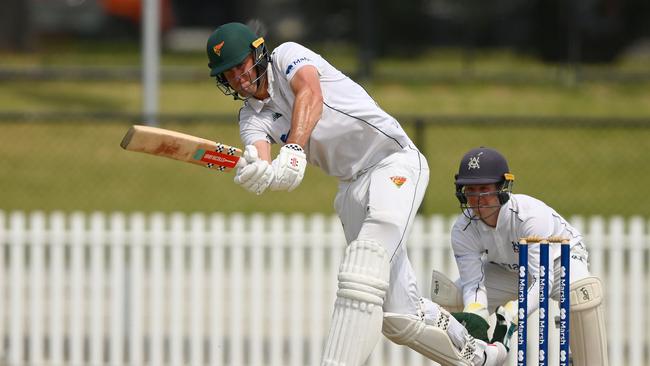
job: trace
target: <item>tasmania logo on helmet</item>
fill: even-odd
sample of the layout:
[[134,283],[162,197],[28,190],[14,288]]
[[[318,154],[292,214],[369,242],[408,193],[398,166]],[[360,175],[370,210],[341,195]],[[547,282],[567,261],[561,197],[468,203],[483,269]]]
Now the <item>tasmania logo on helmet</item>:
[[222,41],[214,46],[213,49],[214,52],[217,56],[221,56],[221,50],[224,45],[224,42],[226,41]]

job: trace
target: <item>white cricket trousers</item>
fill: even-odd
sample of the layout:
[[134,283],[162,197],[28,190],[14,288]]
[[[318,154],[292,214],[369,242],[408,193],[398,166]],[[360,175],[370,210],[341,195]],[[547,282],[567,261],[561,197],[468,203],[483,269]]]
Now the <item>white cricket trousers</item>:
[[429,168],[425,157],[413,147],[408,147],[385,158],[353,180],[340,182],[334,205],[342,224],[347,243],[358,239],[376,241],[386,249],[390,259],[390,273],[389,286],[383,307],[384,311],[405,314],[418,314],[420,297],[415,274],[407,255],[406,244],[413,220],[422,201],[429,179]]

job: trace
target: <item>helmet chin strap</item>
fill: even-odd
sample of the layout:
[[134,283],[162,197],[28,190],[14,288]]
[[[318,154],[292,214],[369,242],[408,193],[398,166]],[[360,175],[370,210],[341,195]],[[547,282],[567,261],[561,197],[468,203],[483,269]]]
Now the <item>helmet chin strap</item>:
[[[496,227],[495,226],[488,224],[485,220],[499,213],[501,205],[501,204],[496,205],[482,206],[480,204],[480,196],[478,202],[476,206],[470,206],[466,203],[460,205],[464,216],[470,220],[467,226],[473,221],[477,221],[479,220],[491,227]],[[481,217],[476,214],[475,211],[476,210],[480,211],[481,208],[485,209],[496,208],[500,208],[495,210],[490,214],[485,217]]]
[[499,207],[499,209],[493,211],[492,213],[485,217],[480,217],[480,220],[485,224],[488,226],[492,227],[496,227],[496,222],[494,226],[487,223],[486,220],[487,219],[499,213],[500,209],[500,205],[498,206],[489,206],[485,208],[492,207]]

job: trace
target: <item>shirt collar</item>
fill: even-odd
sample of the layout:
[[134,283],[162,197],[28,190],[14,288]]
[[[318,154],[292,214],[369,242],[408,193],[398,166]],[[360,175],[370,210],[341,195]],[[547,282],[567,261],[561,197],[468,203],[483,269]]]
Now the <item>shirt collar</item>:
[[269,103],[271,99],[270,97],[263,100],[259,100],[255,98],[252,97],[246,100],[246,104],[248,105],[255,110],[256,113],[259,113],[265,105]]

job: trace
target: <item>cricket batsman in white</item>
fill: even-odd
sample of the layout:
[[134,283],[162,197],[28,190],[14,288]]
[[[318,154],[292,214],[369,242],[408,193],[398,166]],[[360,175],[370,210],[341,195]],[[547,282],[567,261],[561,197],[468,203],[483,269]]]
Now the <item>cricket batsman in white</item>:
[[[293,191],[301,183],[308,162],[339,178],[339,189],[334,205],[341,220],[348,244],[339,270],[337,296],[322,362],[324,366],[359,366],[365,362],[382,333],[394,342],[405,345],[444,365],[500,365],[507,356],[503,344],[489,344],[471,337],[463,326],[438,305],[421,297],[405,247],[411,223],[422,200],[430,176],[427,162],[397,121],[379,107],[363,88],[331,65],[319,55],[297,43],[287,42],[268,52],[263,39],[242,23],[229,23],[216,28],[207,41],[210,74],[224,93],[245,102],[239,114],[240,135],[245,147],[246,165],[238,169],[234,182],[257,195],[269,190]],[[282,144],[277,158],[271,158],[271,144]]]
[[[449,310],[479,315],[487,325],[488,315],[495,312],[498,320],[507,324],[517,324],[518,256],[518,241],[524,237],[560,237],[569,239],[571,248],[570,263],[570,350],[575,366],[608,365],[602,284],[599,278],[590,274],[588,267],[588,254],[581,234],[554,210],[543,202],[525,194],[511,194],[514,176],[510,171],[505,157],[495,149],[480,147],[469,151],[463,157],[455,178],[456,196],[460,202],[462,214],[458,216],[451,233],[451,242],[460,277],[455,283],[439,272],[433,270],[432,299]],[[529,265],[528,316],[539,307],[539,245],[529,245]],[[554,263],[552,267],[555,274],[549,277],[552,298],[559,301],[559,278],[560,244],[552,244],[550,256]]]

